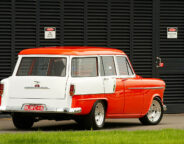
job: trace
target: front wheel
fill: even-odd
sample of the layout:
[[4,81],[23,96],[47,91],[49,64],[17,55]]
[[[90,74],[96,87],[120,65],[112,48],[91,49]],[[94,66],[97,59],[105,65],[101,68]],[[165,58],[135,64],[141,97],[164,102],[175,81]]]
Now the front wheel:
[[139,119],[142,124],[147,125],[154,125],[158,124],[161,120],[163,116],[163,109],[162,104],[160,99],[156,97],[156,98],[153,99],[152,103],[148,112],[144,117],[140,118]]
[[18,129],[23,129],[24,130],[29,129],[33,126],[34,122],[34,118],[29,116],[26,116],[22,114],[14,113],[13,115],[12,113],[12,118],[14,126]]
[[84,121],[84,125],[86,129],[95,129],[93,130],[99,129],[103,127],[105,122],[105,117],[106,109],[105,105],[103,101],[97,101],[93,106],[93,107],[89,115],[85,116]]

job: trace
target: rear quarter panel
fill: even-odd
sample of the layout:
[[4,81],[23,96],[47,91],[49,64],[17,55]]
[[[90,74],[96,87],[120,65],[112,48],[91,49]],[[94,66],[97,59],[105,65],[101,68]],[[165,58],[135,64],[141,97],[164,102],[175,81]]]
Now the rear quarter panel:
[[79,107],[83,108],[82,109],[82,113],[81,111],[80,115],[84,115],[89,114],[95,102],[99,100],[103,100],[107,101],[107,98],[104,97],[104,94],[92,94],[90,95],[76,95],[72,97],[72,108]]

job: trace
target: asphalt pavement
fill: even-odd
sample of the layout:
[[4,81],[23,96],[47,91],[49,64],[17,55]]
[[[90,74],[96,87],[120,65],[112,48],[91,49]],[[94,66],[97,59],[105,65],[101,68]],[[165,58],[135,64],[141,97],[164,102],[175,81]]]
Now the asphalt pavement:
[[[107,119],[104,128],[101,130],[125,130],[129,131],[140,130],[157,130],[170,128],[179,129],[184,129],[184,114],[165,114],[160,124],[159,125],[149,126],[144,126],[140,123],[138,119]],[[12,133],[23,132],[42,131],[48,132],[53,131],[79,131],[83,130],[72,120],[64,121],[53,121],[43,120],[35,123],[32,129],[26,131],[18,130],[15,128],[12,122],[11,118],[6,115],[6,117],[2,118],[0,118],[0,133]]]

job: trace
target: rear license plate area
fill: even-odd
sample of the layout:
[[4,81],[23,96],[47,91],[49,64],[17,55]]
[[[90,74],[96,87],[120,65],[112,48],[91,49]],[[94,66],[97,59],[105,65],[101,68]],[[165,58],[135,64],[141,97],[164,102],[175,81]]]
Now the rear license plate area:
[[23,110],[26,111],[45,111],[46,108],[45,105],[41,104],[26,104],[23,106]]

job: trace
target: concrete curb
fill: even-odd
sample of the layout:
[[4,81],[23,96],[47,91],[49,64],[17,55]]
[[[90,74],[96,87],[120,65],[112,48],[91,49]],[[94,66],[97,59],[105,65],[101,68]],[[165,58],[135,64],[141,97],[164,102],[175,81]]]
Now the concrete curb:
[[10,115],[8,114],[4,114],[0,113],[0,119],[3,118],[10,118]]

